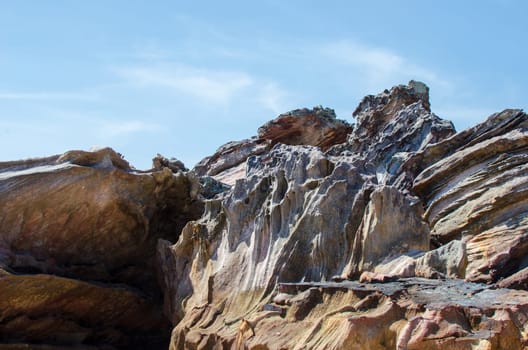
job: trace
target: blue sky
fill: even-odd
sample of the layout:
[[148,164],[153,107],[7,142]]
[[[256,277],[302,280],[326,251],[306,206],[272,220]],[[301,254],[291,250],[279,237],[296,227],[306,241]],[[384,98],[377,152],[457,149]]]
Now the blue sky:
[[56,154],[71,149],[88,149],[95,146],[112,146],[137,168],[149,168],[156,153],[183,160],[189,167],[227,141],[246,138],[256,134],[257,128],[280,113],[296,108],[321,105],[335,109],[339,117],[352,122],[351,113],[364,95],[376,93],[414,78],[430,85],[432,110],[439,116],[453,121],[459,130],[473,125],[493,112],[508,108],[526,108],[528,87],[527,2],[502,0],[466,1],[195,1],[35,1],[2,1],[0,5],[0,161]]

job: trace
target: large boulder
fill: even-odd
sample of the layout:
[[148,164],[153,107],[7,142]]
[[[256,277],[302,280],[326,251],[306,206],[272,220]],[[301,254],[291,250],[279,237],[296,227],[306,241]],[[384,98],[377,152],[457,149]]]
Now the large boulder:
[[200,217],[204,204],[197,198],[198,186],[183,172],[174,173],[167,167],[151,173],[138,173],[117,153],[108,148],[92,152],[71,151],[59,156],[24,161],[0,163],[0,265],[7,273],[0,280],[0,293],[5,304],[0,321],[3,329],[1,341],[33,342],[55,344],[86,344],[134,347],[134,339],[150,338],[154,347],[162,345],[167,336],[168,320],[162,316],[161,294],[156,275],[155,255],[158,238],[176,241],[182,228],[188,221]]

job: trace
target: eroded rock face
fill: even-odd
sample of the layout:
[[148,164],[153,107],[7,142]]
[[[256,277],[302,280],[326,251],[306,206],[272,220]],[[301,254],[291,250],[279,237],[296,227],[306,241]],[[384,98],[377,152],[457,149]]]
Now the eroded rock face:
[[268,151],[271,147],[271,142],[268,140],[253,138],[235,142],[230,142],[222,146],[216,151],[214,155],[205,158],[196,165],[193,170],[198,176],[213,176],[218,180],[230,185],[234,184],[237,179],[245,178],[245,162],[250,156],[262,154]]
[[[464,277],[466,263],[466,242],[428,253],[431,227],[424,212],[422,198],[412,193],[413,180],[427,167],[416,160],[437,143],[450,138],[455,134],[452,124],[437,117],[429,109],[427,87],[413,81],[409,86],[398,86],[375,97],[367,97],[356,111],[358,125],[343,143],[334,145],[325,152],[314,146],[276,144],[271,150],[249,157],[236,168],[243,166],[245,176],[238,178],[230,190],[207,203],[205,212],[201,219],[187,224],[175,246],[161,241],[158,247],[161,264],[165,270],[166,312],[177,327],[173,331],[172,348],[209,347],[221,341],[224,347],[239,347],[240,337],[230,340],[229,335],[224,338],[221,327],[270,313],[283,315],[285,311],[265,303],[281,282],[324,281],[357,278],[365,271],[375,271],[376,267],[407,255],[409,263],[401,268],[402,275],[434,277]],[[291,320],[300,320],[308,305],[319,304],[317,295],[311,295],[306,303],[296,304],[292,319],[280,324],[287,329]],[[392,315],[390,324],[380,327],[380,332],[386,332],[392,323],[402,319],[403,307],[390,304],[386,312]],[[348,348],[361,340],[350,338],[334,348]],[[391,272],[385,281],[402,276]],[[397,339],[384,333],[381,339]],[[449,258],[450,252],[457,252],[461,255]],[[318,338],[319,329],[312,336]]]
[[315,107],[312,109],[297,109],[280,115],[275,119],[258,128],[258,135],[259,139],[270,140],[272,144],[281,143],[291,145],[308,145],[320,147],[324,151],[337,144],[345,142],[348,135],[352,130],[352,126],[345,121],[337,119],[334,110],[327,108]]
[[210,176],[229,185],[234,185],[236,180],[246,178],[246,162],[248,158],[267,153],[277,143],[292,145],[308,145],[320,147],[324,151],[337,144],[345,142],[348,134],[352,131],[352,126],[344,121],[337,119],[335,113],[331,108],[315,107],[311,109],[298,109],[280,115],[275,119],[258,128],[258,136],[237,142],[230,142],[222,146],[211,156],[205,158],[198,163],[193,170],[198,176]]
[[209,304],[204,304],[189,311],[197,325],[190,330],[180,325],[173,330],[173,349],[212,349],[216,347],[227,349],[389,349],[523,349],[527,346],[528,292],[522,291],[491,289],[485,285],[464,282],[460,280],[444,280],[412,278],[386,283],[333,282],[291,283],[279,284],[278,289],[264,300],[261,307],[252,311],[246,321],[252,328],[241,326],[246,323],[238,319],[225,321],[221,316],[222,311]]
[[[231,178],[233,187],[206,203],[206,210],[201,219],[187,224],[177,244],[161,241],[158,247],[166,294],[166,312],[176,326],[172,335],[171,348],[295,349],[300,348],[335,349],[447,349],[480,348],[499,349],[505,346],[521,350],[526,344],[526,293],[497,290],[456,280],[462,278],[491,282],[497,279],[481,277],[492,270],[496,277],[516,271],[525,252],[523,172],[525,114],[506,110],[473,129],[456,134],[452,124],[437,117],[430,110],[427,87],[417,81],[365,98],[355,111],[357,125],[342,142],[319,148],[311,128],[303,136],[301,119],[283,115],[259,130],[259,138],[269,137],[274,147],[254,153],[246,152],[222,172],[240,175]],[[330,283],[360,277],[365,281],[380,282],[380,288],[357,283],[350,291],[350,282]],[[312,288],[300,293],[283,289],[301,281]],[[391,281],[414,276],[432,279],[409,284]],[[498,214],[483,219],[483,227],[475,224],[495,207]],[[495,203],[495,199],[508,193],[510,200]],[[472,202],[481,203],[482,215]],[[499,206],[505,202],[508,208],[500,211]],[[516,304],[505,306],[510,297]],[[485,190],[497,186],[493,194]],[[502,187],[510,179],[511,185]]]
[[473,281],[494,282],[501,278],[506,277],[527,266],[526,253],[528,249],[528,198],[527,194],[528,182],[527,172],[528,160],[528,117],[521,110],[506,110],[489,117],[485,122],[430,147],[417,156],[422,158],[421,162],[424,169],[416,178],[412,190],[422,198],[426,208],[425,217],[431,227],[431,235],[442,245],[454,239],[460,239],[467,243],[468,263],[466,278]]
[[6,272],[0,283],[3,306],[0,321],[0,342],[21,342],[63,345],[107,345],[130,348],[152,345],[163,347],[169,324],[162,314],[161,295],[156,276],[155,255],[157,240],[161,238],[176,241],[181,229],[187,221],[200,216],[203,206],[194,193],[192,181],[181,171],[174,175],[168,167],[156,172],[141,174],[135,173],[124,159],[110,148],[93,152],[71,151],[59,156],[36,160],[0,163],[0,265]]
[[[473,128],[456,133],[452,124],[431,113],[428,87],[414,81],[363,99],[354,113],[357,122],[354,128],[336,119],[332,110],[320,108],[297,110],[282,115],[260,128],[257,137],[224,145],[189,172],[180,164],[160,156],[155,158],[153,172],[137,173],[116,153],[106,149],[95,153],[78,152],[26,162],[0,163],[0,192],[5,200],[0,202],[2,241],[0,245],[0,290],[10,295],[4,305],[10,316],[1,319],[2,325],[33,331],[4,334],[32,334],[37,341],[57,345],[41,334],[51,331],[50,322],[58,323],[56,337],[83,346],[109,344],[119,348],[143,339],[155,339],[168,328],[161,311],[154,269],[162,290],[164,314],[173,326],[170,349],[527,349],[528,295],[526,289],[528,238],[526,178],[528,117],[520,110],[505,110]],[[100,298],[119,298],[121,303],[104,303],[105,314],[92,313],[87,308]],[[15,299],[10,285],[27,286],[23,299]],[[56,299],[41,296],[40,290],[51,290]],[[81,299],[79,314],[69,308]],[[28,338],[7,338],[11,341],[32,341]],[[35,272],[60,276],[43,277]],[[135,322],[143,313],[145,322]],[[127,317],[118,312],[126,307]],[[71,330],[75,337],[64,336]]]
[[372,192],[370,196],[370,201],[365,210],[361,225],[358,229],[355,240],[352,271],[357,272],[372,270],[383,261],[410,251],[429,251],[429,227],[422,219],[422,209],[419,203],[413,203],[394,187],[384,186]]

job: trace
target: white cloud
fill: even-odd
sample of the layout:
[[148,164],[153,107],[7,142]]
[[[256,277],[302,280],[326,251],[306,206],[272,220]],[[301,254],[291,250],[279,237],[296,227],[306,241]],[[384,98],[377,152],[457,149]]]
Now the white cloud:
[[170,65],[145,66],[116,69],[117,73],[124,78],[130,83],[135,85],[149,87],[158,87],[168,89],[180,94],[184,94],[201,100],[204,102],[218,104],[229,104],[234,97],[253,84],[254,80],[247,74],[239,72],[219,71],[215,70],[199,69],[193,67],[176,64]]
[[95,94],[87,93],[65,92],[15,92],[11,91],[7,92],[3,91],[5,92],[0,92],[0,100],[94,100],[98,98]]
[[358,76],[364,76],[365,82],[369,88],[378,90],[392,85],[396,82],[405,82],[411,79],[421,80],[429,84],[433,84],[437,86],[449,87],[449,82],[442,78],[436,73],[429,69],[416,64],[404,57],[394,52],[383,48],[373,47],[352,41],[339,41],[322,46],[322,52],[324,56],[336,63],[356,68]]
[[291,100],[291,94],[284,90],[277,84],[273,82],[269,82],[263,85],[257,97],[258,102],[265,108],[271,111],[276,115],[287,111],[287,108],[291,107],[288,102]]

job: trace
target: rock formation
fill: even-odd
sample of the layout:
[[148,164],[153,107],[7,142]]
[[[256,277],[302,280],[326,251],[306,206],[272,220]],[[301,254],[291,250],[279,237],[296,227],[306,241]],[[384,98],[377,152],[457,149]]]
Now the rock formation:
[[122,157],[111,149],[104,149],[94,152],[72,151],[60,156],[16,162],[0,163],[0,266],[2,273],[0,280],[1,309],[0,324],[0,343],[37,343],[55,345],[117,346],[123,348],[166,347],[170,324],[161,311],[162,294],[157,282],[155,259],[157,240],[161,238],[176,241],[178,233],[187,221],[198,218],[203,210],[203,204],[195,194],[197,186],[182,171],[174,174],[166,167],[147,174],[136,173]]
[[162,348],[173,326],[169,348],[173,349],[528,349],[528,192],[528,116],[519,110],[507,110],[493,115],[480,125],[457,133],[452,124],[431,113],[428,87],[415,81],[364,98],[354,112],[356,126],[337,119],[333,110],[319,107],[291,111],[262,126],[254,138],[228,143],[188,171],[180,161],[157,156],[150,172],[137,172],[113,150],[106,149],[95,152],[68,151],[65,155],[21,162],[0,163],[1,295],[0,342],[73,347]]
[[[233,151],[241,144],[228,144],[213,156],[223,174],[236,174],[231,180],[232,188],[206,202],[203,217],[187,224],[176,244],[160,241],[158,248],[166,293],[166,310],[174,325],[171,344],[173,349],[193,348],[208,349],[219,343],[224,348],[274,349],[316,348],[323,349],[368,349],[471,348],[500,348],[509,343],[513,349],[526,346],[526,293],[491,291],[489,286],[454,282],[472,290],[456,298],[467,300],[461,306],[439,296],[450,282],[418,282],[412,279],[395,287],[398,291],[363,293],[331,281],[355,280],[365,273],[364,281],[386,282],[405,277],[448,278],[465,278],[469,281],[490,283],[524,268],[527,237],[524,220],[527,209],[523,188],[528,182],[522,176],[526,149],[524,145],[526,115],[519,111],[507,111],[493,116],[483,124],[457,134],[452,125],[433,114],[428,101],[429,88],[417,81],[365,98],[354,112],[357,122],[346,138],[332,138],[333,132],[303,127],[300,137],[296,125],[310,125],[313,113],[291,112],[259,129],[259,137],[242,143],[248,146],[244,152]],[[289,283],[294,288],[310,283],[316,283],[304,293],[281,297],[281,287]],[[239,158],[228,168],[222,154],[227,148]],[[251,324],[255,333],[237,330],[243,319]],[[510,307],[499,297],[508,293],[518,299]],[[438,295],[438,300],[423,301],[413,293]],[[482,301],[495,298],[500,301],[497,308]],[[203,161],[195,171],[205,175]],[[316,138],[325,139],[324,148],[317,142]],[[254,151],[256,143],[267,146]],[[353,306],[363,300],[362,307]]]

